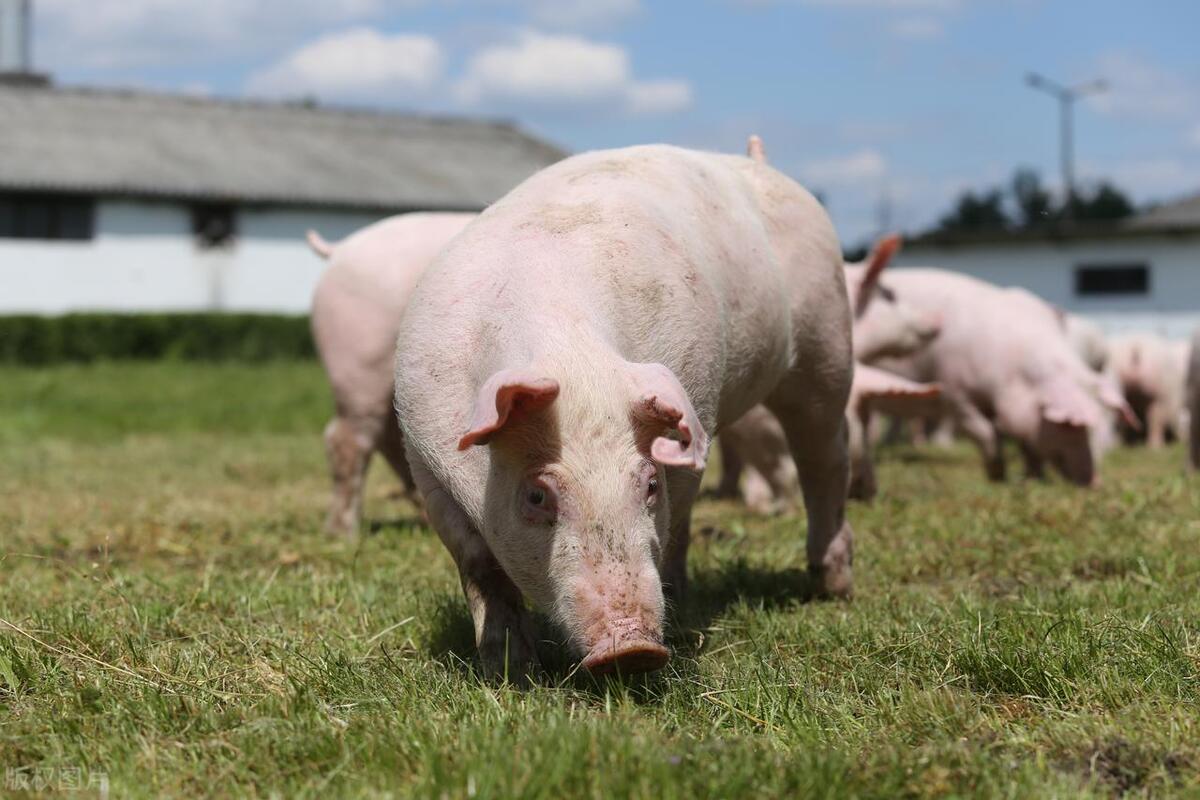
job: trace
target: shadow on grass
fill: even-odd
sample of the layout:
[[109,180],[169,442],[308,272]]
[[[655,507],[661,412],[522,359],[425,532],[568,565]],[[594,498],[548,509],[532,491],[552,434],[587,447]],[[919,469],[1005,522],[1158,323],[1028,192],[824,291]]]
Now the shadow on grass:
[[420,534],[428,532],[428,523],[418,514],[395,517],[367,520],[363,528],[368,535],[393,535],[398,534],[407,536]]
[[[713,569],[700,570],[693,576],[687,598],[669,613],[667,638],[674,655],[667,669],[654,674],[594,676],[577,668],[577,661],[559,629],[543,614],[533,613],[534,632],[541,669],[529,681],[533,687],[568,687],[602,701],[615,690],[626,694],[638,704],[657,704],[664,698],[668,682],[687,679],[697,674],[695,659],[702,647],[702,638],[695,633],[704,631],[732,606],[744,604],[765,608],[775,608],[814,600],[815,592],[807,571],[795,568],[772,569],[738,559]],[[434,606],[430,656],[467,680],[484,680],[478,664],[472,623],[464,601],[458,597],[445,596]]]

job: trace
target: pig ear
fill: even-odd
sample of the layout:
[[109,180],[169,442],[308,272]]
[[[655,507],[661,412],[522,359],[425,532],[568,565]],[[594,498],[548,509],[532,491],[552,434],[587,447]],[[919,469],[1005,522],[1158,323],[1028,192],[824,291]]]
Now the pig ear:
[[851,392],[850,406],[857,411],[866,403],[871,403],[887,413],[918,413],[929,406],[929,401],[941,396],[941,386],[935,383],[918,383],[879,369],[856,363]]
[[1123,394],[1111,376],[1105,375],[1097,379],[1096,390],[1097,398],[1107,408],[1120,414],[1126,424],[1134,430],[1140,431],[1142,427],[1140,421],[1126,400]]
[[633,379],[637,396],[632,411],[633,420],[640,427],[641,439],[649,441],[648,448],[653,461],[666,466],[701,471],[705,466],[709,444],[709,439],[688,396],[672,371],[660,364],[635,364],[633,368]]
[[529,413],[549,406],[559,394],[559,384],[555,380],[528,370],[507,369],[496,373],[483,384],[478,393],[468,431],[458,441],[458,450],[465,450],[471,446],[488,444],[496,432]]
[[1058,377],[1044,384],[1040,389],[1041,415],[1046,421],[1056,424],[1080,428],[1091,427],[1098,423],[1093,402],[1079,386],[1065,377]]
[[901,247],[902,240],[900,234],[891,234],[879,240],[863,264],[863,276],[858,288],[858,292],[855,301],[855,315],[861,315],[868,305],[880,278],[882,272]]

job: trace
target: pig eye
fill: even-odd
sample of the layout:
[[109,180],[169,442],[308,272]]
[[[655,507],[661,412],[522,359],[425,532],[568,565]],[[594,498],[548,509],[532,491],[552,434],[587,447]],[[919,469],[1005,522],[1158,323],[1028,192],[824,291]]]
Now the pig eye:
[[553,478],[547,475],[535,475],[526,479],[521,492],[522,506],[522,513],[528,521],[538,523],[552,523],[557,516],[558,510],[557,489]]
[[543,489],[535,487],[535,488],[530,489],[526,497],[527,502],[531,505],[539,508],[543,507],[547,499],[546,493]]
[[654,498],[657,494],[659,489],[659,483],[657,477],[651,477],[647,483],[647,498],[650,499]]

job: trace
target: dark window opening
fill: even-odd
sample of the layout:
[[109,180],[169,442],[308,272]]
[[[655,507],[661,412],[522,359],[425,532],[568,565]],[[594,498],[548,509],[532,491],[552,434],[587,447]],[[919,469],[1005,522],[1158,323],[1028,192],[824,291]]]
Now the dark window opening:
[[236,233],[236,219],[234,206],[227,204],[203,204],[191,206],[192,231],[199,248],[206,249],[232,246]]
[[1143,264],[1126,264],[1101,266],[1085,265],[1077,267],[1075,273],[1075,294],[1081,296],[1147,295],[1150,290],[1150,271],[1148,266]]
[[60,240],[88,240],[94,237],[95,204],[93,198],[68,195],[39,194],[31,193],[0,193],[0,238]]

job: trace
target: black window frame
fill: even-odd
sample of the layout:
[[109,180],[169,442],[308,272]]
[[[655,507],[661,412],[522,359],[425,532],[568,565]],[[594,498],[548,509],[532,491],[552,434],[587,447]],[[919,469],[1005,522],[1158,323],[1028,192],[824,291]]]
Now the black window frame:
[[0,191],[0,239],[83,242],[94,239],[96,230],[96,198],[87,194],[11,191]]
[[1076,297],[1087,299],[1103,299],[1148,297],[1152,290],[1152,274],[1150,262],[1125,262],[1097,263],[1080,263],[1074,267],[1074,293]]

